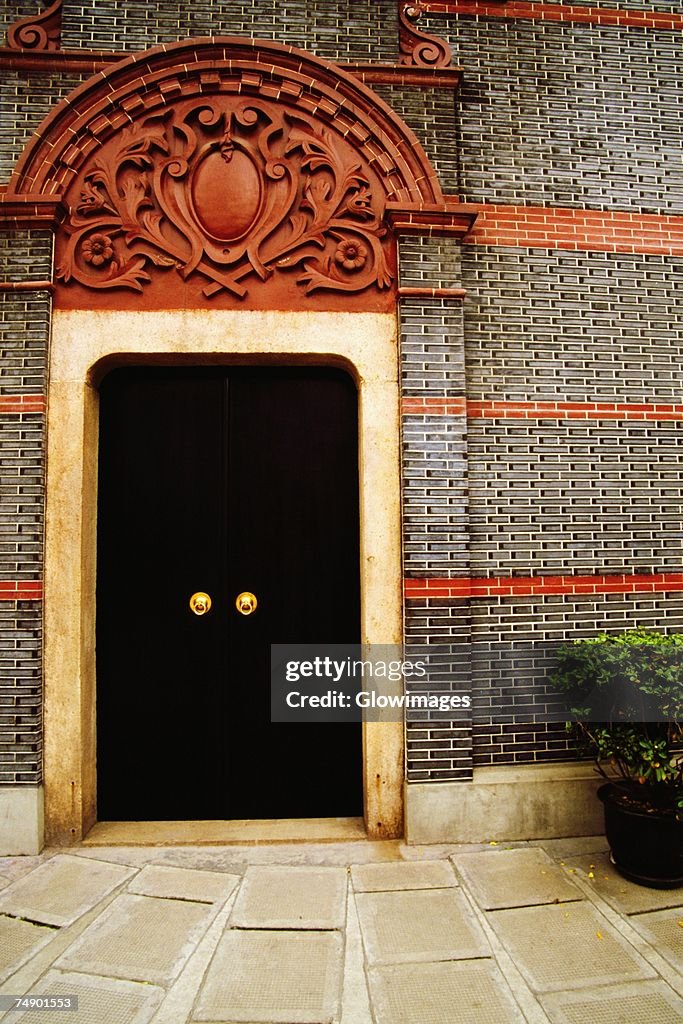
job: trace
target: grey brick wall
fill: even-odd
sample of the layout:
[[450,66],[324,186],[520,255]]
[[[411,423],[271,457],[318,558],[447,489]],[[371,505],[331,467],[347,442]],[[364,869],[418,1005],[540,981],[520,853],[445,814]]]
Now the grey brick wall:
[[[446,599],[408,600],[407,610],[417,650],[418,638],[424,649],[451,649],[454,680],[465,680],[469,671],[473,696],[471,735],[463,723],[418,723],[408,726],[409,781],[465,780],[473,767],[504,764],[558,761],[573,756],[564,726],[565,704],[547,682],[554,663],[554,651],[559,643],[581,636],[590,636],[603,629],[618,631],[634,625],[683,629],[683,594],[611,595],[571,595],[540,598],[515,596],[473,601]],[[471,743],[471,758],[467,760],[467,744]]]
[[[562,573],[678,571],[681,565],[683,506],[679,468],[681,424],[474,420],[469,423],[471,552],[474,573]],[[474,399],[647,402],[679,402],[681,393],[680,376],[683,328],[675,313],[681,280],[679,260],[655,256],[625,257],[602,253],[528,252],[521,249],[463,248],[463,281],[468,289],[465,316],[469,397]]]
[[[407,577],[514,576],[680,571],[683,546],[683,488],[680,481],[681,424],[627,421],[490,420],[408,414],[403,418],[404,566]],[[452,247],[440,239],[401,241],[401,285],[466,286],[463,322],[459,308],[439,300],[401,301],[401,358],[403,394],[410,396],[457,397],[463,393],[461,336],[464,330],[468,399],[680,403],[681,326],[676,311],[680,285],[680,263],[675,258],[475,246]],[[467,779],[474,766],[568,759],[572,752],[564,728],[565,706],[546,681],[559,640],[635,625],[680,628],[683,600],[679,594],[638,594],[407,600],[406,640],[413,657],[436,647],[451,654],[453,681],[470,673],[474,701],[470,734],[467,722],[408,721],[408,780]]]
[[[409,576],[466,574],[468,569],[467,550],[467,529],[466,419],[464,415],[405,415],[402,436],[404,523],[404,572]],[[461,302],[445,298],[401,299],[400,308],[401,396],[456,398],[465,395],[464,327]],[[400,280],[402,286],[457,287],[461,275],[459,247],[451,240],[442,238],[402,238],[400,245]]]
[[[42,747],[41,730],[42,608],[39,603],[20,601],[0,601],[0,783],[39,783],[41,776]],[[31,581],[42,579],[44,514],[45,426],[43,413],[32,412],[14,413],[0,412],[0,580]],[[0,292],[0,395],[45,395],[51,308],[50,294],[46,292],[28,291],[24,292]],[[52,236],[49,231],[0,232],[0,264],[3,280],[15,281],[50,278],[52,259]]]
[[563,401],[678,402],[681,398],[681,363],[683,359],[683,322],[678,312],[683,286],[683,266],[677,257],[539,250],[465,245],[462,252],[463,284],[466,289],[465,316],[468,397],[476,399]]
[[464,394],[464,348],[454,343],[454,339],[462,339],[463,319],[462,308],[450,300],[427,299],[423,301],[401,300],[401,319],[403,334],[401,358],[404,395],[441,395],[453,397]]
[[[469,420],[467,442],[471,572],[476,576],[595,574],[681,571],[683,544],[683,489],[680,472],[681,424],[627,421]],[[680,402],[683,331],[677,312],[681,281],[680,261],[671,257],[464,246],[462,254],[468,399],[474,400],[543,401]],[[558,641],[633,625],[680,628],[683,604],[680,594],[489,598],[471,601],[471,661],[474,684],[473,765],[564,759],[570,752],[561,722],[563,708],[546,684]]]
[[456,94],[450,89],[440,88],[436,89],[392,85],[388,86],[376,85],[374,89],[415,133],[438,174],[444,193],[458,194],[460,190],[460,174],[458,152],[456,141],[459,130],[457,115],[458,103]]
[[[402,421],[403,536],[404,572],[407,577],[468,575],[468,520],[467,516],[466,419],[464,415],[433,416],[405,415]],[[401,396],[450,397],[464,396],[465,374],[462,304],[449,298],[402,299],[400,305]],[[408,778],[412,781],[472,778],[471,716],[465,711],[452,718],[436,711],[409,713],[407,723]],[[407,602],[405,626],[406,655],[413,660],[427,655],[438,660],[438,668],[430,661],[429,692],[448,693],[461,686],[469,690],[471,683],[469,667],[453,644],[467,638],[467,608],[458,602],[460,632],[455,633],[449,620],[450,602],[440,603],[436,609],[426,608],[422,602]],[[459,246],[447,238],[407,237],[400,241],[400,282],[402,286],[457,287],[461,276]],[[420,692],[421,685],[418,679],[409,680],[409,692]]]
[[683,87],[683,64],[680,59],[680,33],[624,27],[565,24],[527,20],[430,17],[424,26],[449,38],[455,64],[464,66],[464,80],[460,95],[460,120],[462,195],[468,201],[558,205],[574,207],[603,207],[629,211],[683,213],[683,131],[678,104]]
[[77,75],[39,74],[27,74],[17,71],[3,71],[0,81],[0,135],[2,142],[0,149],[0,183],[8,181],[24,146],[57,102],[84,80]]
[[553,665],[553,652],[559,643],[603,630],[618,631],[636,625],[645,627],[679,629],[683,628],[683,594],[579,595],[547,597],[513,597],[471,602],[471,645],[465,655],[471,659],[474,682],[473,719],[474,746],[473,759],[474,766],[539,761],[566,760],[571,750],[563,725],[564,705],[548,685],[547,676]]
[[90,48],[108,50],[141,50],[160,43],[191,37],[211,35],[244,35],[273,40],[305,48],[324,58],[341,61],[395,61],[397,54],[397,5],[391,0],[328,0],[314,5],[304,0],[261,0],[257,3],[201,0],[189,4],[180,0],[153,2],[146,0],[64,0],[62,44],[65,48]]
[[42,697],[41,672],[42,609],[32,602],[18,601],[1,601],[0,606],[0,712],[0,784],[39,784],[42,776]]
[[402,449],[403,455],[404,572],[407,577],[468,575],[469,525],[467,503],[467,424],[464,416],[428,416],[406,415],[403,419]]
[[455,241],[440,237],[431,237],[427,235],[420,237],[403,236],[400,240],[400,260],[399,273],[401,286],[417,286],[446,288],[451,287],[460,287],[462,273],[461,264],[461,246]]
[[683,480],[678,462],[683,433],[683,423],[588,422],[541,420],[470,420],[468,445],[469,463],[470,553],[473,574],[504,575],[680,572],[683,546]]
[[[417,679],[406,680],[407,691],[415,694],[427,688],[430,694],[448,694],[459,690],[471,693],[473,685],[472,669],[468,645],[471,618],[468,601],[443,599],[425,601],[407,599],[406,604],[406,657],[414,663],[423,659],[428,667],[428,682],[421,685]],[[428,711],[409,710],[406,716],[407,775],[408,781],[471,781],[473,766],[472,731],[473,713],[468,709],[446,715],[438,710]]]
[[52,278],[53,236],[51,231],[22,229],[14,231],[0,231],[0,281],[16,281],[44,280]]
[[40,580],[42,567],[44,461],[43,456],[43,415],[26,413],[20,414],[2,414],[0,441],[0,530],[2,534],[0,566],[0,580]]

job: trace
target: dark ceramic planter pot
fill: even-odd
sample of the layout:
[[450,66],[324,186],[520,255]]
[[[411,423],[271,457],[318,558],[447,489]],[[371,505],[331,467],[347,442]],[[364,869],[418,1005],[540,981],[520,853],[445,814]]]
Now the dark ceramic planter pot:
[[618,871],[626,878],[638,884],[655,888],[673,888],[683,886],[683,822],[677,820],[673,815],[655,811],[649,813],[618,801],[618,795],[625,789],[608,782],[597,791],[604,806],[606,835],[611,851],[611,859]]

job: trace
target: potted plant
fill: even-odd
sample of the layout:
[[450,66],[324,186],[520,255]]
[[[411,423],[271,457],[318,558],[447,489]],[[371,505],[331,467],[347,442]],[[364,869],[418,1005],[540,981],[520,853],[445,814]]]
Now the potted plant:
[[675,754],[683,739],[683,633],[665,633],[647,629],[630,629],[618,634],[605,633],[562,645],[557,649],[557,666],[550,681],[568,695],[573,720],[566,725],[576,738],[578,756],[591,756],[606,782],[597,793],[604,805],[606,832],[612,861],[621,874],[637,883],[659,888],[683,886],[683,751]]

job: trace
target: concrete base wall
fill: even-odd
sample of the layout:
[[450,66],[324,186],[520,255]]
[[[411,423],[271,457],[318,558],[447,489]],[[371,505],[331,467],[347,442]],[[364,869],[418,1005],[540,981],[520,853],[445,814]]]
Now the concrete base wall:
[[41,852],[44,844],[44,804],[43,787],[22,786],[0,787],[0,856],[29,855],[36,855]]
[[472,843],[564,837],[601,834],[604,830],[602,805],[595,794],[602,782],[591,765],[572,763],[523,767],[482,768],[475,770],[473,782],[419,783],[407,784],[405,788],[406,840],[409,844],[450,843]]

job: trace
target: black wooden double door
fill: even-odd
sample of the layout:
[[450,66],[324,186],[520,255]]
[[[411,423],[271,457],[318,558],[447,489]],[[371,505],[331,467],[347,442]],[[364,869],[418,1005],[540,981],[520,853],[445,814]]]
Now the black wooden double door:
[[[112,371],[101,385],[98,521],[97,645],[97,730],[98,816],[100,820],[161,820],[352,816],[362,814],[362,760],[360,726],[352,723],[270,723],[270,643],[357,643],[359,639],[359,547],[356,389],[346,373],[332,368],[212,367],[208,368],[123,368]],[[234,606],[241,592],[253,592],[259,604],[247,617]],[[211,611],[198,617],[189,607],[195,592],[210,595]]]

